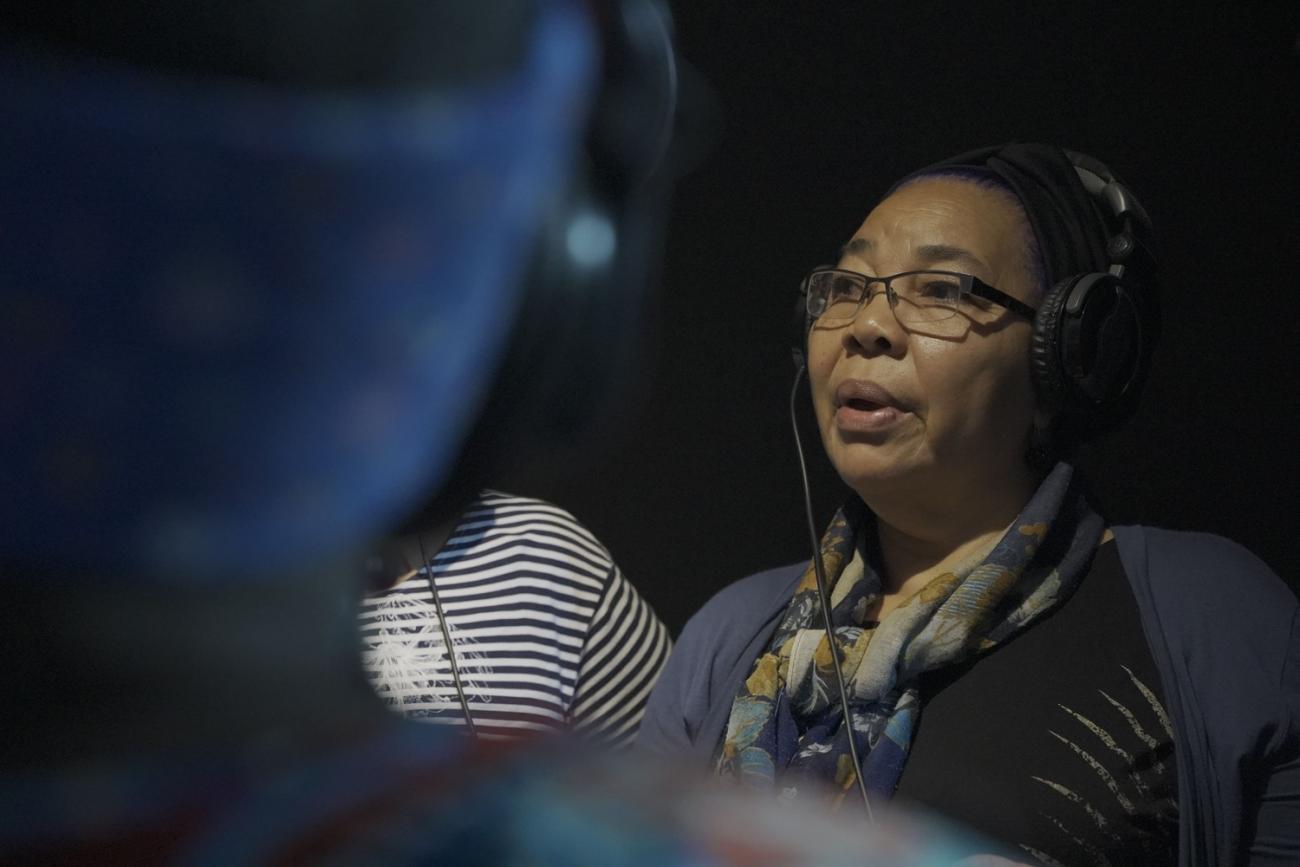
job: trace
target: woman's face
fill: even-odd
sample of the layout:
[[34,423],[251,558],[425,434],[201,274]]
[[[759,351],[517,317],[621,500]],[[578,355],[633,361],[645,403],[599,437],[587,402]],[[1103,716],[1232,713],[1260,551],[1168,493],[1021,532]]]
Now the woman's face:
[[[901,327],[882,291],[864,304],[852,322],[831,326],[815,322],[808,339],[809,370],[815,411],[826,450],[842,478],[868,502],[898,492],[926,497],[966,496],[986,485],[1020,485],[1029,473],[1023,458],[1035,409],[1027,352],[1032,323],[997,305],[977,302],[960,310],[949,334],[928,333],[923,326]],[[1028,258],[1030,231],[1022,211],[1008,194],[954,178],[922,178],[895,191],[869,214],[844,251],[838,267],[876,277],[925,268],[969,273],[1034,307],[1038,299]]]

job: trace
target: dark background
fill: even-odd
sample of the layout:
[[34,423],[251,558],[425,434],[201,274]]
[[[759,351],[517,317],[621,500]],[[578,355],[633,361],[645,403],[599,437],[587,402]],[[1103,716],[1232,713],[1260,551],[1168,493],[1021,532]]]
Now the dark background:
[[[675,632],[712,593],[744,574],[808,556],[800,483],[786,408],[793,372],[787,339],[794,292],[804,270],[848,238],[888,183],[910,170],[975,146],[1016,139],[1051,141],[1098,156],[1133,187],[1152,215],[1162,256],[1165,330],[1141,409],[1131,424],[1094,447],[1084,464],[1104,514],[1115,523],[1139,522],[1222,534],[1247,545],[1295,587],[1300,581],[1297,541],[1297,335],[1300,235],[1295,166],[1300,140],[1296,4],[1138,7],[1098,4],[891,2],[768,4],[684,0],[673,4],[680,51],[712,85],[722,116],[711,153],[677,188],[662,275],[659,337],[642,391],[626,395],[630,432],[571,477],[532,491],[566,506],[591,527]],[[845,494],[814,438],[810,447],[817,520],[824,521]]]

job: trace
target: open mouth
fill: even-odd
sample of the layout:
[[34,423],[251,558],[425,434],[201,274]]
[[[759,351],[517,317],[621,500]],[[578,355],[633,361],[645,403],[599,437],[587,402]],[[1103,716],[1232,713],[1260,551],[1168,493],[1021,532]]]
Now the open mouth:
[[885,387],[871,381],[854,379],[842,381],[836,390],[835,399],[836,404],[835,425],[842,433],[878,436],[902,423],[909,413]]

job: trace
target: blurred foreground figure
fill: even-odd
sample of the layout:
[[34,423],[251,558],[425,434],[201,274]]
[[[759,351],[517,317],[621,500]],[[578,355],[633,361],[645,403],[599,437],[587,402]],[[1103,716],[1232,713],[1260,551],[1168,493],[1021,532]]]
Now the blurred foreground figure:
[[[585,206],[578,163],[601,157],[584,141],[598,66],[594,20],[575,2],[312,4],[288,0],[254,8],[182,3],[143,11],[70,1],[0,26],[0,360],[3,622],[0,862],[41,864],[529,864],[944,863],[956,850],[907,820],[892,825],[890,839],[689,789],[657,769],[609,765],[559,744],[513,751],[448,736],[390,715],[367,685],[356,645],[361,558],[369,540],[412,513],[436,519],[491,466],[493,401],[512,398],[507,367],[544,286],[563,286],[598,312],[597,276],[637,243],[611,212]],[[560,434],[572,418],[564,407],[550,408]]]

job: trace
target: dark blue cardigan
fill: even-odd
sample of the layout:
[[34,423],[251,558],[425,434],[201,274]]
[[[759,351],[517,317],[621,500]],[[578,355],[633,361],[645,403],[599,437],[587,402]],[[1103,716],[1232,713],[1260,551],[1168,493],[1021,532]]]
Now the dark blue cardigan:
[[[1184,866],[1300,864],[1300,607],[1294,594],[1263,563],[1239,545],[1216,536],[1139,527],[1114,528],[1120,557],[1137,599],[1144,630],[1157,665],[1175,733],[1180,813],[1180,864]],[[796,564],[749,576],[718,593],[689,621],[651,697],[637,738],[640,750],[688,756],[706,767],[720,744],[734,696],[775,629],[804,567]]]

